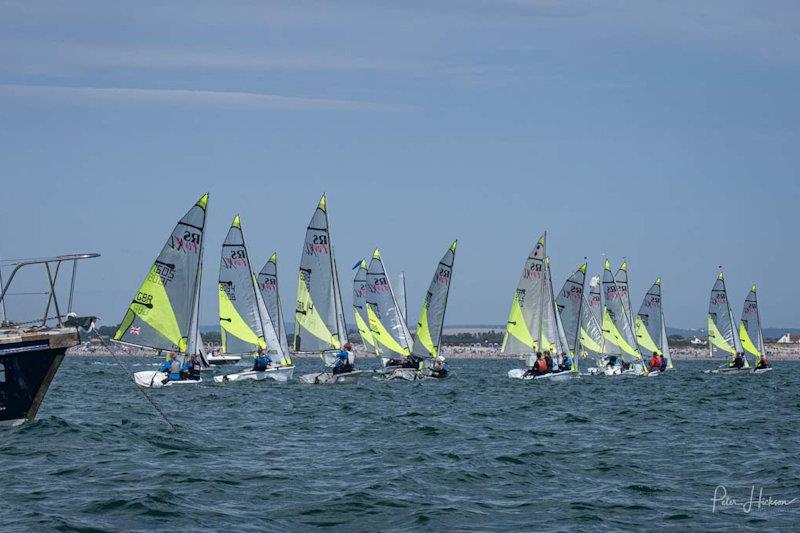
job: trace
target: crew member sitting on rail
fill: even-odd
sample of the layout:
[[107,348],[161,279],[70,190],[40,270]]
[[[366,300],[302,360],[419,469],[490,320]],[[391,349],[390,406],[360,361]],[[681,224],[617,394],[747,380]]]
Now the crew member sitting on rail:
[[649,362],[650,370],[660,370],[661,364],[661,359],[658,353],[654,351],[651,358]]
[[729,366],[732,368],[743,368],[744,366],[744,361],[743,354],[741,353],[737,353],[734,359],[730,362]]
[[573,363],[572,357],[566,352],[561,352],[561,362],[559,366],[559,371],[571,371]]
[[536,360],[533,365],[523,375],[523,377],[534,376],[545,374],[547,372],[547,368],[546,361],[544,360],[541,352],[536,352]]
[[201,378],[201,363],[197,355],[193,354],[192,353],[186,366],[188,371],[186,379],[190,380],[199,381]]
[[770,368],[771,366],[768,360],[765,355],[762,355],[758,363],[755,368],[758,369],[763,369]]
[[254,365],[251,371],[265,371],[271,368],[272,361],[268,354],[261,348],[259,347],[256,355],[254,355]]
[[181,365],[177,358],[177,354],[174,352],[170,352],[170,359],[163,364],[160,368],[159,371],[167,374],[167,377],[161,382],[165,384],[169,381],[181,381]]
[[552,357],[551,356],[550,351],[546,350],[544,353],[544,359],[546,367],[546,372],[552,372],[554,369],[554,362]]
[[352,372],[354,371],[352,348],[352,345],[348,342],[342,347],[344,348],[337,353],[337,358],[332,371],[334,375]]
[[431,376],[435,378],[445,378],[448,374],[448,367],[444,356],[438,355],[435,359],[431,371]]
[[659,369],[662,372],[666,371],[668,366],[668,360],[662,355],[664,354],[659,354],[659,355],[661,362]]

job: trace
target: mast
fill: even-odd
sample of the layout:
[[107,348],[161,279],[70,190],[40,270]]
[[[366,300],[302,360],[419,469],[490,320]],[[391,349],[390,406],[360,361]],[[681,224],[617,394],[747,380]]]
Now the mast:
[[[540,313],[539,311],[537,346],[537,351],[543,351],[542,342],[542,328],[544,304],[545,293],[544,292],[545,288],[543,284],[540,289],[539,304]],[[543,242],[544,242],[542,254],[546,269],[547,267],[546,241],[547,233],[545,230]],[[542,276],[546,275],[543,268]]]

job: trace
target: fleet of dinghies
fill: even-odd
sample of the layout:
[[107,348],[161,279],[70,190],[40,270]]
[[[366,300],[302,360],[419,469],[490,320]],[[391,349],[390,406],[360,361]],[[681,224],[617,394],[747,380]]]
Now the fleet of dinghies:
[[[239,215],[235,216],[221,248],[218,289],[221,353],[206,354],[199,330],[200,295],[208,198],[206,193],[178,222],[132,300],[113,338],[118,342],[170,353],[160,370],[136,372],[133,377],[138,386],[155,388],[202,383],[201,370],[254,358],[254,368],[215,376],[213,382],[266,381],[287,382],[295,373],[291,353],[319,355],[321,370],[298,377],[301,384],[350,384],[366,376],[384,380],[416,380],[448,377],[448,368],[440,348],[457,244],[454,240],[439,261],[424,298],[414,332],[409,328],[404,273],[400,274],[394,289],[379,249],[353,266],[353,313],[355,325],[366,352],[374,353],[379,369],[357,370],[345,319],[326,196],[322,196],[307,227],[300,260],[293,336],[287,336],[278,283],[277,253],[273,253],[257,275],[253,270]],[[673,368],[662,301],[662,283],[659,277],[646,293],[636,315],[631,310],[627,260],[613,274],[609,260],[605,260],[602,276],[588,278],[586,261],[569,276],[557,294],[554,290],[546,233],[542,234],[527,258],[513,298],[500,352],[519,357],[527,365],[508,371],[508,378],[536,381],[564,381],[586,376],[656,376]],[[708,356],[726,356],[727,364],[708,373],[729,374],[771,371],[766,359],[755,285],[748,294],[737,329],[721,270],[711,291],[708,315]],[[579,360],[595,362],[581,374]],[[748,355],[755,360],[752,369]]]

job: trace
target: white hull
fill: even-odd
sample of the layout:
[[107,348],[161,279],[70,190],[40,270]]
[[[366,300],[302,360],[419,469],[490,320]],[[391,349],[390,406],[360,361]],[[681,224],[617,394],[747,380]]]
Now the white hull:
[[771,371],[772,371],[772,367],[766,367],[768,368],[755,369],[754,368],[753,373],[758,374],[765,373]]
[[579,372],[565,371],[545,374],[534,376],[531,375],[525,376],[526,369],[513,369],[508,372],[508,377],[512,379],[533,380],[556,381],[566,381],[572,379],[580,378]]
[[738,375],[751,372],[754,370],[751,368],[737,368],[724,367],[715,369],[702,371],[705,373],[710,374]]
[[135,381],[138,386],[148,388],[161,388],[176,385],[192,385],[201,383],[203,379],[197,380],[191,380],[169,381],[165,384],[162,381],[168,377],[166,373],[155,371],[142,371],[134,373],[134,377]]
[[382,379],[387,380],[401,379],[409,381],[413,381],[426,378],[427,376],[421,373],[418,369],[397,367],[388,367],[382,374]]
[[214,356],[208,356],[207,360],[209,364],[213,365],[236,364],[241,360],[241,356],[225,355],[216,355]]
[[313,373],[300,376],[299,381],[304,384],[349,384],[356,383],[360,377],[364,376],[367,374],[371,375],[374,373],[370,371],[355,371],[347,373],[334,375],[330,372]]
[[248,371],[214,377],[214,381],[218,383],[242,381],[258,381],[271,380],[279,382],[287,382],[293,376],[294,366],[287,366],[270,369],[263,371]]

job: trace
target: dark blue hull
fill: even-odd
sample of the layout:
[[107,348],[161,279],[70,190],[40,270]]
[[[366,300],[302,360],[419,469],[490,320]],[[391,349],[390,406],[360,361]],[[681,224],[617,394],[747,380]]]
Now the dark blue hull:
[[41,334],[23,334],[14,338],[0,336],[0,425],[18,425],[35,418],[51,382],[62,362],[68,347],[77,344],[77,335],[73,330],[68,333],[62,331],[60,335],[53,332]]

